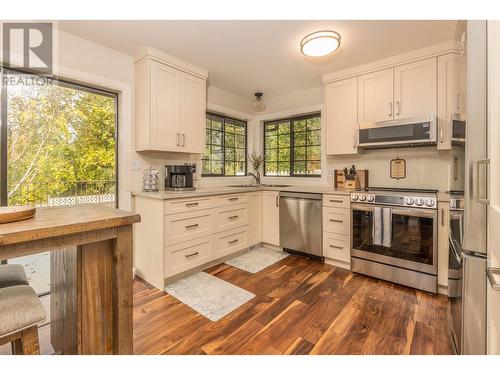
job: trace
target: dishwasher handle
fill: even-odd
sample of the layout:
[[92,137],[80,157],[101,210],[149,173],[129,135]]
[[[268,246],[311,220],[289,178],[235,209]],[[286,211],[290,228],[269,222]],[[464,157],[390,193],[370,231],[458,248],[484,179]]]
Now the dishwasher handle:
[[322,199],[322,194],[311,193],[293,192],[280,192],[280,198],[289,198],[302,199],[317,200],[321,201]]

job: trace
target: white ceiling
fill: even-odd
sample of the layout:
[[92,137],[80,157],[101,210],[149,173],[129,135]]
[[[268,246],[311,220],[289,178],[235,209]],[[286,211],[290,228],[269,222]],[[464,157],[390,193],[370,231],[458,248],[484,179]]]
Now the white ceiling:
[[[60,21],[59,26],[62,30],[131,55],[136,55],[141,46],[148,45],[209,70],[209,84],[251,100],[255,91],[261,91],[268,98],[319,86],[323,74],[350,67],[453,39],[457,21],[441,21]],[[341,33],[341,47],[329,57],[314,60],[303,56],[299,50],[300,40],[308,33],[324,29],[330,29]]]

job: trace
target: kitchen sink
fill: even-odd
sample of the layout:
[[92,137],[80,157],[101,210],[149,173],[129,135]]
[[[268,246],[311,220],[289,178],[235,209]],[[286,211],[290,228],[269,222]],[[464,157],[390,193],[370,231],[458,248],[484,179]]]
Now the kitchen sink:
[[275,184],[261,184],[262,187],[273,187],[277,188],[281,187],[285,188],[283,187],[290,187],[291,185]]
[[292,185],[273,184],[263,184],[259,185],[253,184],[242,184],[238,185],[228,185],[228,187],[251,188],[249,187],[271,187],[276,188],[285,187],[289,187]]
[[246,188],[255,187],[259,187],[259,185],[253,184],[242,184],[240,185],[229,185],[226,187],[231,187]]

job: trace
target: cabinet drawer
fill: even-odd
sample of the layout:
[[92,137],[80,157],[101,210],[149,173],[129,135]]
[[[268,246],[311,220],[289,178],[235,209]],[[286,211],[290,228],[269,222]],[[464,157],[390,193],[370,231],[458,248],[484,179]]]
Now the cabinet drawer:
[[347,235],[335,234],[324,232],[323,237],[323,254],[325,257],[345,262],[350,262],[350,236]]
[[325,195],[327,194],[323,195],[323,206],[328,207],[349,208],[350,206],[350,195]]
[[184,212],[189,212],[202,209],[210,208],[214,206],[213,197],[197,197],[195,198],[181,199],[165,200],[165,214],[167,215],[179,213]]
[[244,193],[242,194],[232,194],[217,196],[216,198],[217,202],[216,203],[218,206],[223,205],[233,204],[244,203],[248,202],[248,195]]
[[213,230],[213,218],[212,209],[172,215],[165,216],[165,243],[167,245],[189,240],[195,238],[211,235]]
[[248,224],[248,204],[243,204],[245,205],[229,206],[219,208],[215,210],[215,232],[218,232],[235,228]]
[[349,235],[350,233],[350,210],[341,208],[323,208],[323,231],[340,234]]
[[219,258],[230,254],[243,249],[247,246],[248,226],[244,226],[246,227],[238,228],[233,230],[220,233],[215,236],[215,248],[214,252],[215,254],[215,258]]
[[210,237],[193,240],[178,244],[165,247],[165,269],[166,277],[174,275],[188,270],[208,262],[214,258],[213,245],[213,240],[211,236]]

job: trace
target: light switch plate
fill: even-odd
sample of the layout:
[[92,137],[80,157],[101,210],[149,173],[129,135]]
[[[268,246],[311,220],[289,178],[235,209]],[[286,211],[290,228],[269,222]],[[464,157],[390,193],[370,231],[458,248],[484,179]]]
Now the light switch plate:
[[132,171],[140,171],[142,169],[142,165],[141,160],[134,159],[133,158],[131,167]]
[[328,176],[334,176],[335,170],[333,169],[329,169],[328,172]]

